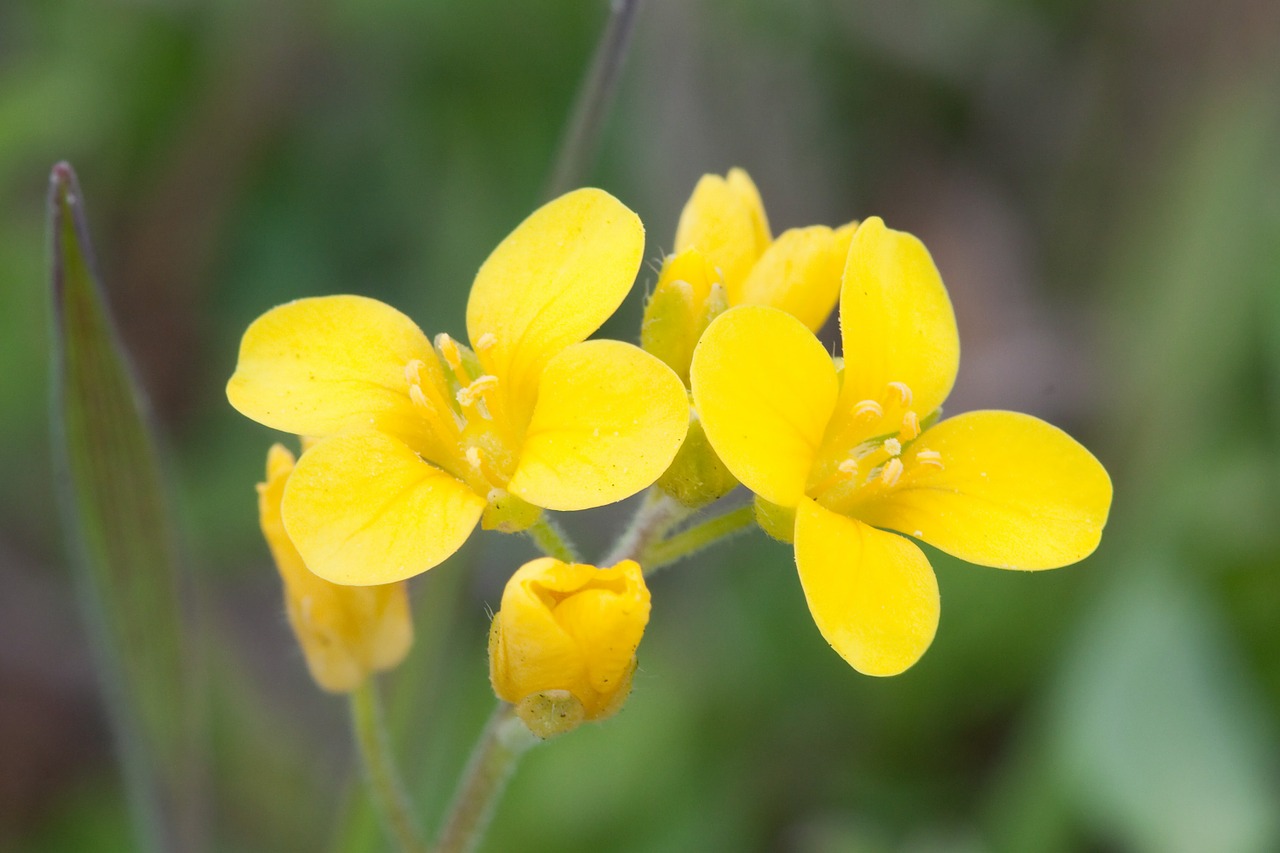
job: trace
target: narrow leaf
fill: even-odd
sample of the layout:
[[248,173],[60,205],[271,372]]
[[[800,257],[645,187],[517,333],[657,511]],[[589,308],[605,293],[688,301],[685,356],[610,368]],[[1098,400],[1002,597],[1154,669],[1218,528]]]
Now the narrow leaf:
[[53,168],[49,197],[53,315],[53,455],[65,536],[76,566],[82,602],[123,763],[141,846],[150,849],[189,849],[194,839],[194,733],[197,722],[190,655],[182,631],[178,564],[161,473],[139,391],[115,334],[95,269],[80,189],[72,168],[63,162]]

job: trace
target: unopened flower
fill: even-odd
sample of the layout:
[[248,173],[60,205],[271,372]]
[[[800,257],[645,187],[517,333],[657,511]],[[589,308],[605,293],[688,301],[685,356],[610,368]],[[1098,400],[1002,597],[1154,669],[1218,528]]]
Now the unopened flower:
[[274,308],[250,325],[243,339],[236,371],[227,385],[228,398],[239,411],[267,426],[319,439],[300,459],[282,500],[284,526],[312,572],[337,583],[367,585],[406,579],[440,563],[459,548],[482,517],[486,526],[514,532],[535,522],[540,508],[579,510],[619,501],[652,484],[673,459],[687,430],[687,398],[678,378],[662,362],[628,343],[585,339],[611,315],[629,291],[643,253],[643,228],[634,213],[602,190],[584,189],[567,194],[533,213],[493,251],[476,276],[466,312],[470,349],[441,334],[434,345],[409,318],[379,301],[350,295],[304,299]]
[[728,468],[760,498],[762,524],[780,538],[794,538],[796,561],[810,610],[824,638],[857,670],[871,675],[893,675],[911,666],[932,642],[939,616],[938,585],[927,559],[909,536],[970,562],[1007,569],[1037,570],[1065,566],[1094,551],[1109,512],[1112,490],[1107,472],[1087,450],[1062,431],[1028,414],[978,410],[930,425],[953,384],[958,366],[959,339],[949,298],[927,250],[913,235],[892,231],[872,217],[853,236],[841,287],[842,370],[803,323],[775,308],[751,306],[728,310],[710,325],[695,353],[691,371],[693,395],[709,440]]
[[583,564],[569,564],[550,558],[539,558],[526,564],[509,579],[491,626],[489,649],[491,682],[498,697],[514,705],[519,716],[534,733],[543,738],[568,731],[583,722],[603,719],[617,713],[629,693],[636,664],[636,651],[650,615],[650,596],[638,564],[628,559],[606,570]]
[[[774,240],[757,188],[744,170],[734,168],[725,176],[703,175],[681,213],[675,239],[675,253],[666,259],[645,311],[641,337],[642,346],[668,364],[688,386],[692,353],[708,324],[729,306],[766,305],[788,312],[815,331],[825,323],[837,301],[845,258],[857,223],[849,223],[837,229],[821,226],[789,229]],[[669,495],[692,508],[706,504],[730,492],[738,483],[709,446],[694,410],[687,443],[658,484]]]
[[403,581],[379,586],[352,587],[333,584],[311,573],[286,533],[281,517],[281,499],[294,466],[294,455],[279,443],[269,449],[265,482],[258,485],[260,523],[284,585],[287,617],[302,649],[312,677],[320,687],[331,692],[347,692],[355,689],[372,673],[398,666],[412,646],[413,630],[406,585]]

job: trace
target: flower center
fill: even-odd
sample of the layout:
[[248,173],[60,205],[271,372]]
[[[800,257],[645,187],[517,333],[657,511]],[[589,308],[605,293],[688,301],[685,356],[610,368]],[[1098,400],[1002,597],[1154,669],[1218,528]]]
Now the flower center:
[[920,417],[913,407],[913,394],[907,383],[889,382],[879,399],[866,399],[856,402],[846,413],[836,413],[812,471],[806,492],[810,497],[832,508],[849,504],[868,491],[891,489],[897,485],[908,465],[944,466],[939,451],[923,449],[912,452],[911,444],[922,433]]
[[[449,471],[481,494],[504,487],[514,473],[515,460],[508,434],[498,377],[484,373],[475,353],[443,333],[435,337],[434,346],[444,367],[443,384],[424,375],[425,363],[415,359],[405,366],[409,397],[423,417],[431,439],[421,455]],[[496,342],[492,333],[485,333],[476,344],[482,351]]]

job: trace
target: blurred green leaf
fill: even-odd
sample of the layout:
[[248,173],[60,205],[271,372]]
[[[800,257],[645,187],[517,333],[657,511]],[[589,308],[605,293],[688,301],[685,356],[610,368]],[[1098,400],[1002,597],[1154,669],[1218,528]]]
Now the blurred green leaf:
[[178,562],[161,473],[138,390],[114,332],[95,271],[80,188],[70,165],[60,163],[52,172],[49,200],[52,238],[53,364],[52,419],[55,467],[66,538],[78,568],[82,600],[125,769],[140,842],[150,849],[191,849],[195,839],[195,730],[200,718],[196,711],[193,670],[182,630]]
[[1148,565],[1116,579],[1083,629],[1067,668],[1055,709],[1057,755],[1070,796],[1091,826],[1120,841],[1122,849],[1140,851],[1273,851],[1280,843],[1280,787],[1274,774],[1274,740],[1236,654],[1206,604],[1206,598],[1187,587],[1186,573]]

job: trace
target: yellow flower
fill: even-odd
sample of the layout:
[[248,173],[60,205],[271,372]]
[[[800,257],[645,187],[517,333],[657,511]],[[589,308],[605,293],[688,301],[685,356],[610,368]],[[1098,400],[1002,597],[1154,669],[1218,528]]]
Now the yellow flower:
[[490,678],[497,697],[513,704],[531,731],[543,738],[570,730],[583,721],[599,720],[617,713],[629,693],[636,662],[635,655],[650,614],[650,596],[638,564],[628,559],[607,570],[543,557],[525,564],[508,582],[490,632]]
[[1040,570],[1075,563],[1096,549],[1111,503],[1111,482],[1098,460],[1063,431],[1028,415],[998,411],[971,412],[928,426],[953,385],[960,349],[953,312],[943,283],[925,247],[911,235],[887,229],[877,217],[862,224],[852,239],[840,293],[843,369],[839,370],[821,343],[797,319],[773,308],[750,306],[728,310],[710,325],[695,353],[691,370],[693,395],[709,440],[728,468],[764,502],[763,522],[772,520],[771,533],[794,537],[796,561],[809,608],[823,636],[856,670],[873,675],[894,675],[911,666],[931,644],[939,616],[938,585],[926,557],[907,535],[970,562],[1007,569]]
[[258,484],[260,523],[285,587],[286,608],[289,622],[303,650],[312,677],[320,687],[331,692],[347,692],[356,689],[370,673],[396,667],[407,654],[414,638],[405,582],[358,588],[336,585],[311,574],[286,533],[281,518],[281,500],[294,465],[294,457],[283,445],[275,444],[268,453],[265,483]]
[[434,346],[409,318],[379,301],[350,295],[298,300],[271,310],[251,324],[242,341],[237,369],[227,385],[228,400],[242,413],[270,427],[320,439],[301,457],[284,493],[282,518],[289,535],[311,571],[334,583],[368,585],[406,579],[437,565],[459,548],[483,515],[486,526],[516,531],[534,522],[539,508],[578,510],[622,500],[651,484],[670,463],[686,434],[687,398],[678,378],[661,362],[633,345],[607,340],[584,341],[619,306],[631,286],[643,253],[643,228],[634,213],[602,190],[584,189],[567,194],[536,211],[498,246],[479,270],[470,294],[466,320],[474,352],[442,334]]
[[687,382],[691,352],[705,327],[724,306],[768,305],[788,312],[815,331],[823,325],[837,301],[844,262],[857,222],[851,222],[835,230],[824,225],[790,229],[773,239],[758,190],[745,170],[734,168],[724,177],[706,174],[699,180],[679,219],[675,239],[675,253],[667,258],[646,312],[642,343],[675,370]]

